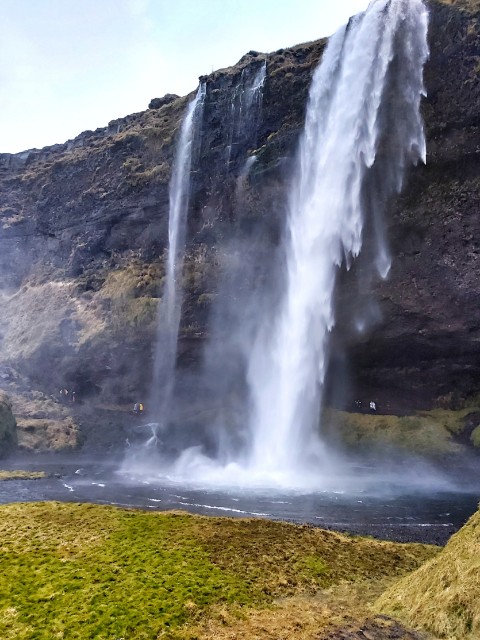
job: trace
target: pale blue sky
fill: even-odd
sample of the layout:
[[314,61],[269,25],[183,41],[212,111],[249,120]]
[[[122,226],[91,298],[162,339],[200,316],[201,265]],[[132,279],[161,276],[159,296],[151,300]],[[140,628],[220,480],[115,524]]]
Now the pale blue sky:
[[169,92],[184,95],[196,88],[198,76],[236,63],[250,49],[266,52],[329,35],[352,15],[366,8],[369,0],[203,0],[0,0],[0,152],[11,152],[63,142],[84,130],[105,126],[110,120],[147,108],[149,100]]

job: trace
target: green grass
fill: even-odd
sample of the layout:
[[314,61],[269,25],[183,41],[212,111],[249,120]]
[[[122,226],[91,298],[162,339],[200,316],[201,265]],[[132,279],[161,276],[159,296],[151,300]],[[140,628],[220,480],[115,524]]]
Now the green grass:
[[248,603],[259,596],[244,581],[212,564],[207,553],[185,531],[185,516],[164,517],[137,512],[131,512],[86,505],[62,505],[41,504],[2,508],[2,516],[19,514],[28,510],[28,517],[20,531],[14,531],[9,544],[3,531],[1,558],[0,600],[3,604],[0,638],[35,638],[49,640],[53,638],[156,638],[160,631],[184,623],[191,608],[204,607],[214,601]]
[[449,455],[455,455],[462,452],[462,446],[455,441],[453,436],[459,434],[463,430],[465,417],[472,409],[464,409],[457,411],[436,409],[431,411],[423,411],[411,416],[382,415],[378,414],[361,414],[330,410],[325,411],[324,422],[330,430],[346,448],[357,450],[376,450],[381,449],[402,451],[406,453],[438,458]]
[[480,425],[473,430],[473,431],[471,435],[471,440],[474,446],[478,448],[480,448]]
[[421,545],[403,545],[345,536],[312,528],[258,520],[235,520],[197,517],[184,514],[141,512],[94,505],[36,503],[0,506],[0,637],[4,640],[50,640],[55,638],[150,639],[160,637],[187,638],[189,626],[198,624],[221,606],[238,611],[269,607],[275,598],[315,594],[319,588],[342,583],[370,580],[374,582],[389,576],[403,575],[437,553],[437,548]]

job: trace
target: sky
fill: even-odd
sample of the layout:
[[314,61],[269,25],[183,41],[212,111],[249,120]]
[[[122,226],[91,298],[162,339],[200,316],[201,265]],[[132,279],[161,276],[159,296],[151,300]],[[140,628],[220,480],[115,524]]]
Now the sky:
[[369,0],[206,0],[0,0],[0,152],[14,152],[63,142],[86,130],[106,126],[109,121],[147,108],[150,100],[168,93],[185,95],[196,88],[199,76],[234,64],[249,50],[267,52],[330,35],[352,15],[366,8]]

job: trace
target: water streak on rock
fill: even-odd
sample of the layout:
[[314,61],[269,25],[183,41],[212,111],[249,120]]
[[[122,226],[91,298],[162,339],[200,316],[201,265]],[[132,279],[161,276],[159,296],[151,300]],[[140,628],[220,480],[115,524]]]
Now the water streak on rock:
[[241,143],[250,147],[255,147],[258,124],[262,106],[263,92],[266,76],[266,61],[257,69],[251,66],[245,67],[242,71],[238,84],[234,88],[229,112],[230,122],[229,138],[226,148],[226,162],[228,168],[232,155],[233,150],[237,144]]

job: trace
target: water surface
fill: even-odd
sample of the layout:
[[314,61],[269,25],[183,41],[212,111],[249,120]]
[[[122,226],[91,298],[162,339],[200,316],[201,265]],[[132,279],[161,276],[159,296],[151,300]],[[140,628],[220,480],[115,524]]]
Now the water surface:
[[247,489],[193,485],[163,477],[150,478],[118,472],[118,463],[89,459],[82,457],[63,458],[55,457],[29,458],[7,461],[10,468],[37,469],[46,471],[51,476],[37,480],[15,480],[0,482],[0,503],[52,500],[96,503],[153,510],[183,510],[188,512],[215,516],[256,517],[289,521],[399,541],[414,541],[444,544],[453,533],[461,527],[476,509],[480,498],[480,483],[476,484],[474,480],[466,485],[444,484],[437,490],[424,484],[401,487],[399,479],[395,485],[392,480],[379,485],[376,492],[361,487],[359,491],[319,491],[251,488]]

